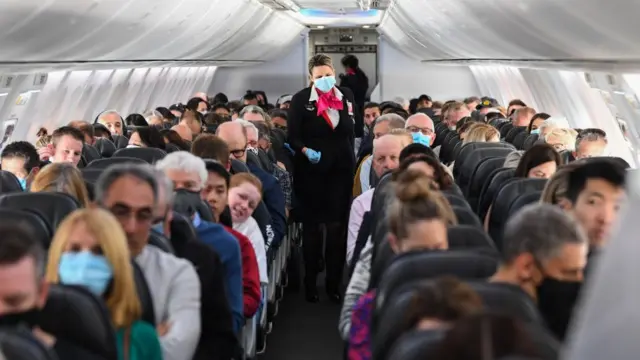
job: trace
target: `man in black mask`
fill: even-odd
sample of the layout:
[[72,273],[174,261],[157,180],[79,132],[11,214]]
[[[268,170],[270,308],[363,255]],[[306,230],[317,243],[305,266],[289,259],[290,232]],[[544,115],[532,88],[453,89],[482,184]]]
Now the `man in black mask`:
[[546,204],[534,204],[524,208],[514,215],[506,224],[503,238],[502,263],[495,275],[489,281],[495,283],[504,283],[518,286],[537,303],[538,307],[550,330],[560,339],[564,337],[583,279],[583,273],[587,262],[588,238],[576,221],[566,215],[557,207]]
[[79,347],[44,331],[39,327],[41,312],[46,303],[49,287],[44,278],[45,264],[45,251],[28,228],[19,224],[6,224],[0,224],[0,232],[2,236],[0,243],[0,292],[0,327],[20,327],[31,329],[36,338],[58,355],[59,359],[97,359],[94,355],[88,353]]

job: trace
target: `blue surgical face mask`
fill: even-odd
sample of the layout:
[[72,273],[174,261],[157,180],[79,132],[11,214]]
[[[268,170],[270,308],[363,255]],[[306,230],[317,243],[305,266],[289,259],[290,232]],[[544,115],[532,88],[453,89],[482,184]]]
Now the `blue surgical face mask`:
[[21,187],[22,187],[22,189],[26,191],[27,187],[27,182],[26,178],[22,179],[18,179],[19,182]]
[[105,256],[94,254],[88,251],[80,252],[67,252],[62,254],[58,269],[61,284],[72,285],[79,285],[85,287],[97,296],[103,296],[113,276],[113,270],[111,265],[108,261]]
[[161,221],[160,223],[152,225],[151,230],[159,234],[164,235],[164,225]]
[[425,135],[422,133],[418,131],[419,132],[414,132],[412,133],[413,141],[414,143],[418,143],[428,147],[430,147],[431,138],[429,135]]
[[327,76],[314,80],[314,84],[317,89],[324,93],[328,92],[334,87],[336,83],[335,76]]
[[530,134],[538,134],[540,133],[540,129],[534,129],[530,131]]

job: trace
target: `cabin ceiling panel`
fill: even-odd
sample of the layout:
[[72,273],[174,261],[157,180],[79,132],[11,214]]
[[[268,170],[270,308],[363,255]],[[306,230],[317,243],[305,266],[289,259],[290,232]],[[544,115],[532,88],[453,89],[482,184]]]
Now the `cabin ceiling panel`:
[[189,60],[219,62],[248,62],[269,60],[291,45],[305,29],[303,25],[286,15],[260,3],[256,0],[107,0],[5,0],[0,5],[0,63],[30,63],[53,64],[57,62],[75,62],[184,61]]

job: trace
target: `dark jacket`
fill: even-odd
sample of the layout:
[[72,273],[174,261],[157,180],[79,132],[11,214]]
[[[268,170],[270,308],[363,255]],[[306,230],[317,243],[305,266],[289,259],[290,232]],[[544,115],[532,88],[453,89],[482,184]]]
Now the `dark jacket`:
[[[355,171],[354,138],[354,128],[362,128],[362,122],[359,127],[356,123],[353,95],[348,88],[338,88],[343,95],[343,108],[340,112],[340,120],[335,130],[328,124],[323,116],[317,114],[317,105],[315,101],[309,101],[312,89],[310,86],[302,90],[293,96],[289,110],[288,123],[288,134],[289,144],[295,152],[293,177],[295,196],[302,221],[322,223],[333,222],[347,222],[352,194],[353,179]],[[317,164],[312,164],[302,152],[304,147],[320,152],[322,157]]]
[[[369,82],[368,78],[364,72],[360,69],[356,69],[354,74],[349,74],[341,75],[340,87],[344,87],[348,88],[352,91],[355,102],[357,106],[359,112],[363,111],[364,106],[366,99],[369,86]],[[356,137],[361,137],[361,134],[356,134]]]

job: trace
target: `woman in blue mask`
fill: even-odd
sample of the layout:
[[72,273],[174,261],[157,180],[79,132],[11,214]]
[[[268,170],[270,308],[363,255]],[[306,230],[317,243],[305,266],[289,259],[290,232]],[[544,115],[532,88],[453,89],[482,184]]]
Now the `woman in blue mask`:
[[142,312],[141,304],[137,294],[126,236],[120,225],[113,215],[103,209],[85,209],[75,211],[63,221],[56,232],[50,248],[46,273],[46,280],[51,283],[83,286],[98,297],[103,299],[109,311],[116,333],[119,359],[130,360],[162,360],[162,351],[158,337],[153,326],[140,320]]
[[311,302],[319,301],[316,285],[316,278],[322,267],[322,228],[326,229],[326,244],[324,254],[326,274],[326,288],[329,298],[336,303],[341,301],[340,286],[345,259],[347,226],[355,168],[354,137],[362,137],[363,127],[362,117],[350,89],[336,86],[335,71],[330,57],[324,54],[317,54],[310,59],[308,68],[311,85],[295,94],[291,101],[288,117],[288,142],[294,153],[293,160],[294,191],[298,204],[296,211],[300,216],[299,220],[303,223],[306,299]]

